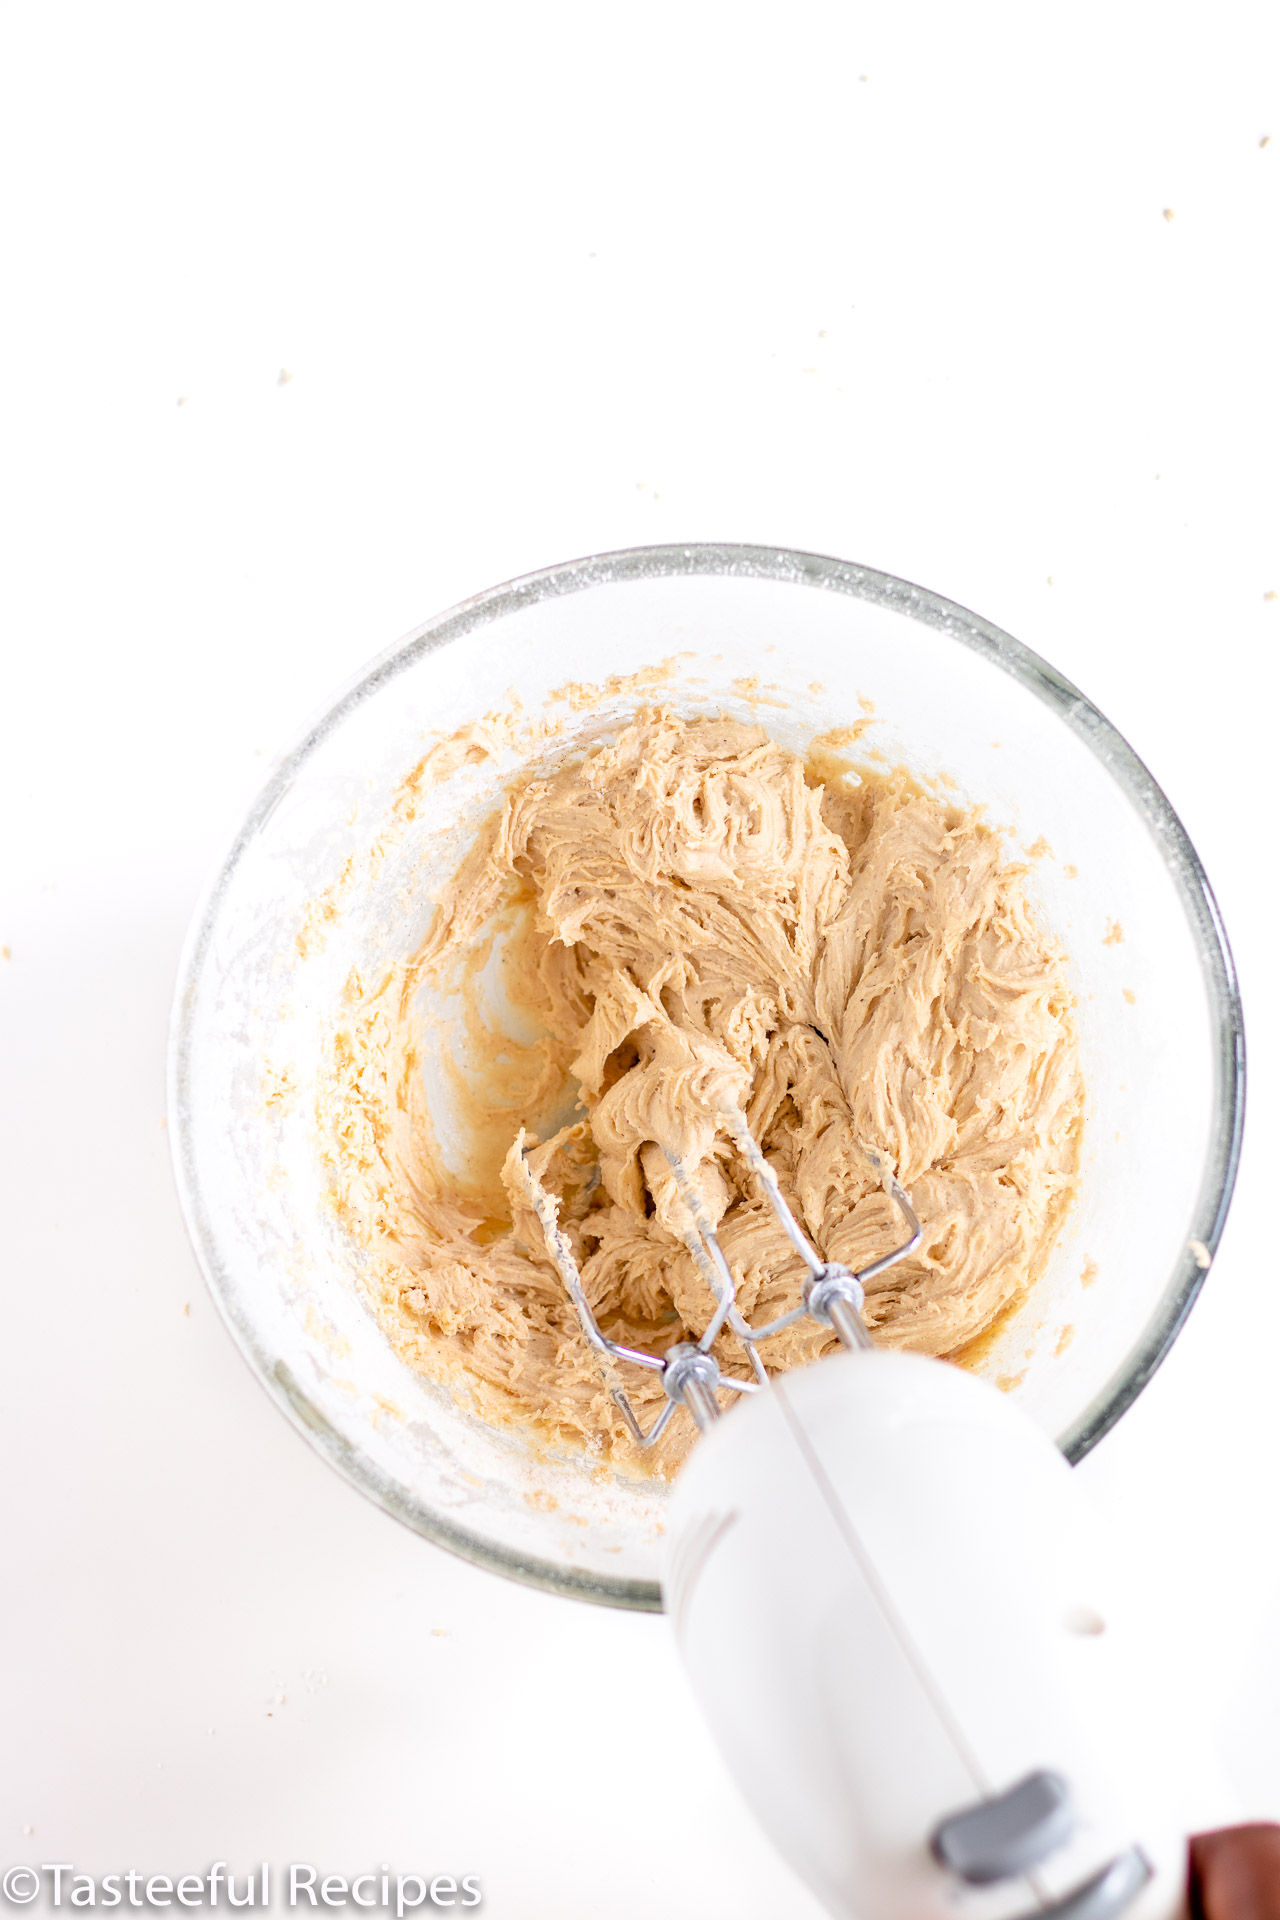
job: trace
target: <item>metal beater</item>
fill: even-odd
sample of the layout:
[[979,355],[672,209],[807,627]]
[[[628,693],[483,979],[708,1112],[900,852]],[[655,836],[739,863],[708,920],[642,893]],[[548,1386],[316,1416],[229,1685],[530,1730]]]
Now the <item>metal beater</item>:
[[[548,1251],[565,1285],[587,1338],[604,1362],[610,1393],[635,1443],[645,1448],[657,1442],[681,1404],[703,1431],[720,1415],[717,1390],[750,1395],[770,1380],[758,1345],[806,1316],[834,1330],[847,1349],[867,1349],[873,1344],[863,1318],[866,1282],[915,1251],[922,1233],[908,1196],[877,1152],[863,1149],[908,1228],[907,1239],[857,1272],[840,1262],[822,1260],[800,1226],[781,1191],[778,1179],[740,1111],[728,1110],[719,1117],[755,1177],[780,1225],[809,1271],[801,1304],[765,1325],[752,1328],[736,1306],[734,1278],[699,1190],[684,1160],[661,1143],[687,1218],[684,1241],[713,1297],[716,1307],[698,1342],[682,1341],[659,1355],[612,1341],[601,1329],[587,1299],[572,1248],[559,1225],[557,1203],[532,1172],[523,1148],[520,1159],[528,1200],[541,1225]],[[668,1402],[646,1433],[613,1363],[635,1366],[660,1375]],[[742,1344],[755,1376],[746,1381],[725,1373],[711,1350],[726,1325]]]

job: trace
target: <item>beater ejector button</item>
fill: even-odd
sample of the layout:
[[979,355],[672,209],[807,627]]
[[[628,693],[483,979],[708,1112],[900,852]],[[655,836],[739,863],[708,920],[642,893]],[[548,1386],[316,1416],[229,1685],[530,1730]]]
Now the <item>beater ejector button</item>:
[[1071,1838],[1076,1824],[1066,1783],[1059,1774],[1041,1770],[1030,1774],[998,1798],[987,1800],[946,1818],[935,1828],[930,1845],[937,1861],[974,1886],[988,1885],[1021,1874],[1039,1863]]

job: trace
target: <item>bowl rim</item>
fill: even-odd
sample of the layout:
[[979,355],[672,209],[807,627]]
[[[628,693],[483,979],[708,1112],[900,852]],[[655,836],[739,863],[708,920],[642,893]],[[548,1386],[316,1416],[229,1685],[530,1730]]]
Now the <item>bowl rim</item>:
[[[478,593],[411,630],[357,672],[278,761],[209,882],[195,910],[178,970],[168,1050],[168,1139],[185,1227],[215,1304],[259,1380],[285,1415],[341,1473],[381,1507],[422,1535],[473,1563],[546,1591],[633,1610],[662,1611],[661,1588],[655,1581],[588,1575],[498,1546],[413,1499],[356,1450],[309,1400],[286,1366],[263,1348],[252,1321],[242,1310],[223,1261],[216,1226],[204,1203],[193,1146],[190,1067],[193,1020],[220,906],[245,851],[262,830],[305,761],[351,712],[424,655],[538,602],[590,589],[646,579],[693,575],[772,580],[850,596],[898,613],[948,635],[1015,679],[1060,716],[1110,773],[1154,840],[1178,892],[1195,941],[1209,1004],[1214,1046],[1214,1107],[1209,1146],[1194,1207],[1191,1235],[1213,1259],[1229,1209],[1240,1157],[1245,1101],[1245,1054],[1243,1017],[1236,972],[1220,911],[1192,843],[1166,796],[1124,737],[1075,686],[1037,654],[990,621],[935,592],[872,568],[830,556],[771,546],[704,542],[644,546],[589,555],[517,577]],[[1208,1273],[1187,1243],[1154,1313],[1123,1364],[1056,1442],[1070,1463],[1077,1464],[1117,1422],[1152,1378],[1186,1321]]]

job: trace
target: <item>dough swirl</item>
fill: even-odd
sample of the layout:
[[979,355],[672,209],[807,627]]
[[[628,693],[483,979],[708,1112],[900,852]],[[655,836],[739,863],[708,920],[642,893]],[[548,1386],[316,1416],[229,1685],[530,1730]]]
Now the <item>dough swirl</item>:
[[[483,1415],[638,1463],[531,1216],[501,1179],[508,1143],[576,1087],[580,1112],[534,1151],[534,1169],[554,1192],[598,1319],[621,1341],[660,1348],[702,1329],[709,1297],[680,1238],[679,1206],[659,1142],[693,1166],[752,1321],[772,1319],[797,1301],[803,1270],[714,1116],[740,1105],[819,1252],[858,1268],[895,1243],[901,1226],[865,1150],[882,1154],[911,1194],[925,1232],[919,1252],[868,1285],[867,1318],[878,1342],[954,1357],[1037,1281],[1075,1193],[1083,1118],[1083,1091],[1064,955],[1031,911],[1020,866],[981,817],[897,774],[795,756],[760,728],[723,718],[686,719],[664,709],[641,710],[612,740],[515,789],[447,891],[424,949],[375,988],[352,976],[318,1101],[336,1212],[366,1255],[369,1296],[395,1348],[420,1371],[467,1382]],[[454,1071],[475,1120],[476,1159],[465,1180],[449,1171],[433,1137],[421,1085],[423,1052],[445,1044],[421,1008],[444,990],[467,1001],[468,1057]],[[523,1044],[489,1026],[477,984],[498,930],[507,996],[540,1034]],[[804,1321],[763,1349],[771,1368],[805,1363],[834,1339]],[[690,1440],[679,1421],[651,1464],[670,1472]],[[661,1390],[648,1375],[626,1380],[651,1411]],[[724,1363],[746,1372],[727,1340]]]

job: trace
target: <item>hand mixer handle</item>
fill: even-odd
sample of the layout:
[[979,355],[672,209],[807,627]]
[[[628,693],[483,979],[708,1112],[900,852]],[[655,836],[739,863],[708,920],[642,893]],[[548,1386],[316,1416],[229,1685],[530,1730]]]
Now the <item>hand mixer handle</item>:
[[1167,1758],[1117,1573],[1100,1551],[1082,1493],[1056,1447],[1004,1396],[957,1368],[909,1354],[866,1352],[829,1357],[738,1406],[699,1442],[673,1497],[664,1592],[691,1680],[738,1784],[776,1844],[834,1915],[876,1920],[1166,1920],[1183,1906],[1186,1849],[1161,1778]]

